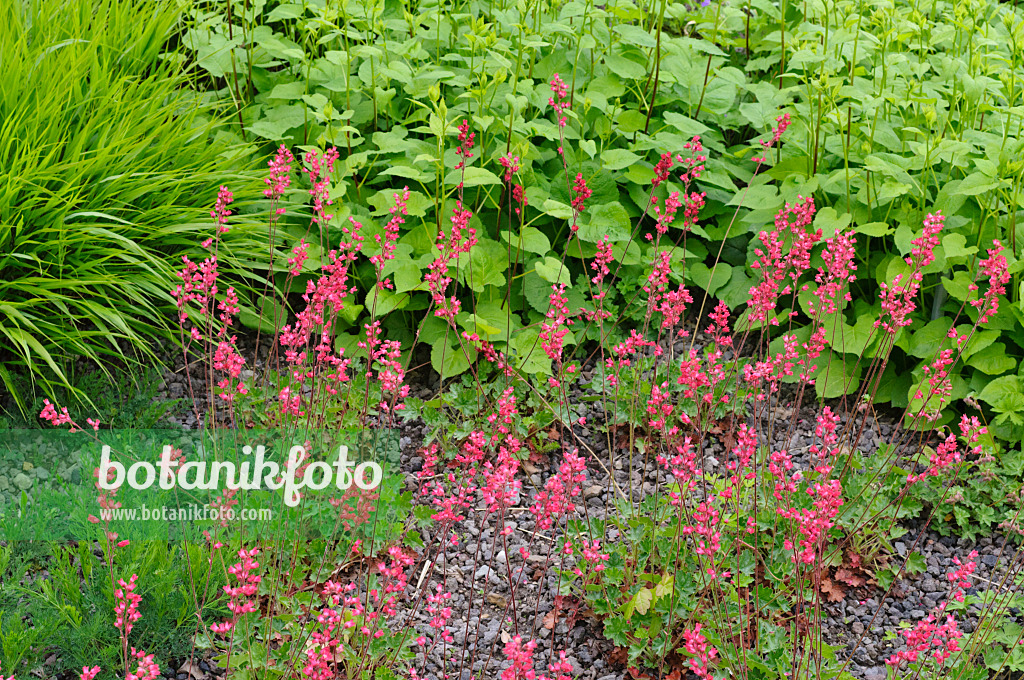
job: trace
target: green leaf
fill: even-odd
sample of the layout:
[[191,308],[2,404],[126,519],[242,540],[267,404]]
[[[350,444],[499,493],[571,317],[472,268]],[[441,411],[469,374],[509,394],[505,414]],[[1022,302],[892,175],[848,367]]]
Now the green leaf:
[[[468,370],[471,364],[476,359],[477,351],[465,343],[457,342],[452,346],[442,338],[434,343],[431,352],[431,363],[434,369],[444,379],[458,375]],[[449,338],[449,340],[458,340],[458,338]]]
[[969,275],[964,270],[957,270],[952,279],[943,277],[941,281],[948,294],[955,300],[963,302],[969,299],[971,292],[969,287],[973,282]]
[[[384,189],[366,199],[367,203],[376,209],[371,214],[375,216],[389,215],[391,209],[395,204],[395,194],[402,196],[402,190],[394,189]],[[429,210],[434,207],[434,202],[421,192],[415,191],[410,191],[407,206],[407,214],[411,216],[425,216]]]
[[625,110],[616,117],[616,124],[619,132],[626,135],[630,135],[643,129],[646,124],[647,119],[646,115],[636,110]]
[[892,228],[885,222],[868,222],[870,223],[858,224],[853,230],[858,233],[864,234],[870,237],[881,237],[889,235],[893,232]]
[[475,244],[470,252],[470,262],[469,273],[465,280],[475,292],[481,292],[489,285],[506,286],[506,279],[504,273],[508,269],[507,250],[497,242],[489,239],[481,239]]
[[624,608],[624,612],[626,620],[631,620],[634,611],[642,615],[646,614],[649,610],[654,598],[652,589],[647,588],[642,588],[628,601]]
[[732,267],[731,277],[728,283],[721,287],[718,291],[717,297],[722,300],[732,309],[744,304],[750,299],[750,288],[754,285],[754,281],[746,275],[743,267]]
[[966,364],[988,375],[998,375],[1017,368],[1017,361],[1006,353],[1005,343],[995,342],[974,354],[967,360]]
[[814,226],[822,230],[824,238],[832,238],[836,233],[841,231],[850,224],[852,217],[848,212],[840,216],[833,207],[824,207],[818,211],[814,219]]
[[927,570],[927,566],[924,556],[918,553],[911,553],[907,560],[905,569],[908,574],[919,574],[923,573]]
[[1021,389],[1021,379],[1014,374],[997,378],[988,383],[977,397],[982,401],[990,405],[996,410],[1002,412],[1009,412],[1024,410],[1024,396]]
[[815,379],[815,387],[818,397],[829,399],[855,393],[859,386],[864,362],[858,361],[859,357],[832,353],[830,362],[825,354],[818,358],[819,370]]
[[569,220],[573,218],[574,212],[571,206],[551,199],[546,199],[542,205],[542,210],[547,214],[558,219]]
[[944,236],[942,240],[942,245],[947,264],[962,264],[966,263],[969,257],[979,251],[976,246],[966,246],[966,238],[963,234],[952,233]]
[[516,363],[517,368],[524,373],[531,374],[549,374],[552,368],[551,360],[544,352],[539,341],[539,330],[535,328],[525,329],[514,334],[510,343]]
[[297,81],[282,83],[276,85],[267,96],[269,100],[271,99],[299,100],[306,91],[305,82]]
[[640,161],[641,157],[630,151],[623,149],[611,149],[603,152],[601,155],[602,164],[605,169],[613,171],[626,168]]
[[522,250],[544,256],[549,253],[551,249],[551,245],[547,236],[541,231],[534,227],[523,227],[519,235],[505,231],[501,232],[500,237],[503,241],[512,245],[514,250],[521,246]]
[[396,293],[387,289],[383,289],[375,284],[368,292],[365,297],[364,305],[367,311],[372,313],[378,318],[382,317],[395,310],[404,308],[409,302],[409,296],[404,293]]
[[920,329],[909,334],[909,354],[916,357],[929,360],[934,357],[939,350],[947,345],[951,346],[952,342],[946,337],[952,325],[952,319],[945,317],[941,317],[930,322]]
[[973,196],[982,194],[1001,186],[1001,180],[992,178],[979,172],[974,172],[966,177],[959,185],[956,190],[958,194],[968,196]]
[[488,185],[501,185],[501,180],[498,176],[486,169],[473,166],[464,168],[464,180],[463,177],[463,170],[452,171],[445,177],[445,184],[453,186],[458,185],[461,181],[465,187],[470,187]]
[[672,591],[674,583],[674,577],[666,572],[661,578],[655,588],[654,592],[655,598],[660,598],[670,594]]
[[588,208],[584,214],[585,223],[580,226],[577,236],[581,240],[596,243],[606,237],[611,241],[626,241],[630,235],[631,220],[624,207],[618,201]]
[[535,265],[535,269],[540,276],[546,281],[552,284],[565,283],[567,286],[571,284],[570,273],[567,267],[558,259],[547,255],[543,260],[538,261]]
[[723,262],[718,262],[713,271],[702,262],[698,262],[689,266],[686,272],[688,278],[706,291],[709,295],[713,295],[730,281],[732,277],[733,267]]
[[613,31],[621,36],[623,41],[627,44],[633,45],[641,47],[652,48],[657,44],[655,38],[648,32],[637,26],[631,24],[619,23],[614,26]]
[[620,77],[629,80],[638,80],[646,75],[646,71],[642,65],[624,57],[614,53],[605,54],[604,61],[611,72]]
[[854,325],[838,324],[834,327],[825,326],[826,341],[836,352],[860,356],[866,354],[868,348],[876,343],[879,333],[874,327],[873,318],[867,315],[860,315]]

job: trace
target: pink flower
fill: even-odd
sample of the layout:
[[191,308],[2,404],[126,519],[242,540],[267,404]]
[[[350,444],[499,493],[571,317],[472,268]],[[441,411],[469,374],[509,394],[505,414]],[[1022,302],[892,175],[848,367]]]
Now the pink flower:
[[717,649],[709,645],[706,638],[701,632],[702,625],[698,623],[691,629],[685,629],[683,632],[684,650],[692,657],[689,661],[689,665],[692,671],[700,678],[708,680],[712,677],[708,666],[718,655]]
[[585,461],[574,451],[567,451],[557,473],[548,479],[543,490],[536,494],[531,511],[536,519],[536,525],[541,529],[550,529],[559,518],[575,510],[575,498],[581,495],[581,486],[584,479],[583,472],[586,468]]
[[298,276],[301,272],[304,264],[308,258],[307,250],[309,246],[303,238],[292,250],[292,257],[288,258],[289,272],[291,276]]
[[[989,279],[989,287],[980,299],[971,301],[971,305],[981,311],[978,323],[985,324],[995,315],[999,308],[998,297],[1006,292],[1005,286],[1010,280],[1006,258],[1001,253],[1003,248],[999,240],[994,240],[994,249],[988,249],[988,258],[980,262],[981,273]],[[978,290],[977,284],[972,283],[969,288],[973,291]]]
[[559,117],[558,122],[560,127],[564,128],[566,124],[566,118],[563,114],[568,109],[570,104],[567,100],[568,94],[568,88],[557,73],[552,76],[550,83],[551,90],[554,96],[548,100],[549,105],[554,108],[557,116]]
[[562,354],[564,337],[569,331],[568,326],[573,325],[573,321],[569,318],[570,312],[566,305],[568,301],[564,294],[566,289],[566,284],[556,284],[551,286],[552,292],[549,296],[549,308],[546,314],[547,321],[542,324],[539,337],[542,349],[549,358],[556,362],[560,362]]
[[40,414],[40,418],[49,422],[55,426],[60,426],[66,424],[73,424],[66,407],[62,407],[59,415],[53,405],[48,399],[44,399],[44,408]]
[[99,666],[87,667],[89,666],[84,666],[79,676],[80,680],[93,680],[98,674],[101,670]]
[[[582,173],[578,173],[575,180],[572,190],[574,195],[571,204],[577,216],[585,210],[585,201],[591,197],[593,192],[588,187],[586,182],[583,177]],[[573,231],[576,231],[575,224]]]
[[[813,198],[809,197],[794,205],[789,203],[776,215],[774,228],[770,231],[760,231],[759,238],[763,246],[755,248],[754,252],[758,259],[750,267],[761,272],[762,282],[750,289],[751,298],[748,302],[751,321],[780,325],[774,314],[780,297],[794,292],[793,286],[801,275],[810,268],[810,251],[822,234],[820,229],[808,234],[805,229],[812,224],[815,211]],[[792,235],[792,242],[788,243],[784,240],[786,230]]]
[[505,644],[504,651],[505,657],[512,662],[512,665],[501,673],[500,680],[534,680],[535,674],[533,667],[533,655],[537,646],[536,641],[523,642],[520,636],[516,635]]
[[228,231],[226,225],[227,219],[232,213],[227,207],[233,200],[233,194],[224,186],[220,186],[214,208],[210,213],[218,225],[217,230],[218,233],[224,233]]
[[333,147],[322,153],[317,150],[311,150],[304,155],[304,162],[309,166],[306,170],[312,186],[308,193],[313,197],[314,216],[311,220],[322,227],[334,216],[325,211],[333,202],[329,195],[329,174],[333,172],[334,163],[339,157],[337,149]]
[[254,559],[259,552],[259,548],[253,548],[248,551],[244,549],[239,550],[238,555],[241,560],[228,568],[228,574],[236,580],[236,585],[224,585],[224,592],[231,598],[226,608],[234,614],[231,619],[218,624],[213,624],[209,627],[214,633],[223,634],[233,631],[241,615],[256,611],[256,602],[254,598],[257,593],[261,577],[255,573],[260,564]]
[[475,132],[470,133],[468,120],[464,120],[458,127],[459,132],[458,137],[459,145],[454,152],[463,159],[455,166],[455,170],[460,170],[464,168],[466,162],[474,156],[471,150],[474,145]]
[[131,657],[138,661],[137,667],[126,675],[126,680],[156,680],[160,675],[160,670],[154,659],[154,654],[147,654],[141,650],[137,650],[133,647],[131,650]]
[[[267,187],[264,191],[264,195],[275,203],[282,197],[290,185],[290,175],[294,158],[291,152],[282,144],[279,148],[274,158],[267,163],[270,168],[270,176],[264,180]],[[285,211],[285,207],[279,207],[274,210],[277,215],[282,215]]]
[[138,576],[134,573],[127,584],[123,579],[119,579],[118,583],[120,587],[113,592],[118,603],[115,607],[115,627],[123,631],[123,635],[127,636],[132,630],[135,622],[141,617],[138,611],[138,605],[141,600],[141,596],[134,592]]

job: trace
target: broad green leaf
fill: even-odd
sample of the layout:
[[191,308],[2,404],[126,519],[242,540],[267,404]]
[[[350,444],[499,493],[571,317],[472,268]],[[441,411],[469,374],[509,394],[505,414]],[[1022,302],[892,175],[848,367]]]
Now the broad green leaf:
[[558,259],[547,255],[543,260],[538,261],[535,265],[536,272],[546,281],[552,284],[566,284],[567,286],[571,284],[570,273],[567,267]]
[[957,193],[967,196],[973,196],[982,194],[1001,186],[1001,180],[992,178],[980,172],[974,172],[967,176],[960,184],[957,188]]
[[276,85],[267,96],[270,99],[298,100],[306,93],[306,87],[304,82],[298,81],[291,81],[293,82],[281,83]]
[[390,290],[374,285],[365,296],[364,305],[368,313],[373,313],[378,319],[397,309],[401,309],[408,305],[409,301],[409,296],[404,293],[396,293]]
[[551,360],[544,352],[539,341],[539,330],[534,328],[518,331],[513,336],[510,344],[514,354],[517,368],[521,371],[528,374],[547,373],[551,372]]
[[952,299],[962,302],[970,299],[971,293],[969,286],[973,283],[970,277],[964,270],[957,270],[954,274],[953,279],[943,277],[941,280],[943,286]]
[[577,236],[580,240],[596,243],[607,237],[609,241],[624,241],[629,238],[631,229],[631,220],[624,207],[618,201],[586,208]]
[[854,394],[859,386],[865,362],[856,356],[831,353],[831,361],[828,354],[821,355],[817,360],[819,369],[815,379],[815,387],[817,395],[821,398],[836,398],[848,394]]
[[[444,379],[458,375],[468,370],[471,364],[476,359],[477,351],[464,342],[459,342],[459,338],[449,337],[447,342],[443,337],[433,343],[431,351],[431,364],[435,371]],[[454,341],[453,345],[448,344]]]
[[966,246],[966,236],[956,233],[946,234],[942,239],[942,246],[944,251],[947,265],[967,263],[968,257],[978,252],[977,246]]
[[551,249],[551,245],[547,236],[541,231],[534,227],[524,227],[519,234],[511,233],[507,231],[501,231],[500,238],[513,246],[513,259],[515,249],[520,247],[525,251],[541,255],[545,255],[549,253]]
[[670,574],[666,572],[655,587],[654,592],[655,598],[660,598],[671,594],[674,583],[674,577]]
[[814,226],[823,231],[823,238],[830,238],[847,227],[851,221],[851,215],[847,213],[839,215],[834,208],[828,206],[819,210],[814,219]]
[[701,262],[690,265],[687,269],[686,274],[687,278],[691,280],[697,285],[704,289],[709,295],[713,295],[721,288],[731,281],[732,275],[733,267],[723,262],[718,262],[713,270]]
[[953,341],[946,337],[952,325],[952,319],[945,317],[941,317],[930,322],[923,327],[910,333],[909,338],[909,353],[913,356],[924,359],[931,360],[939,350],[953,347]]
[[542,203],[542,208],[545,213],[558,219],[569,220],[573,218],[574,211],[570,205],[556,201],[552,199],[547,199]]
[[891,234],[893,231],[891,227],[885,222],[867,222],[869,223],[859,224],[853,229],[858,233],[864,234],[870,237],[882,237]]
[[601,155],[602,164],[605,169],[614,171],[626,168],[642,160],[641,157],[628,150],[622,149],[611,149],[603,152]]
[[1017,361],[1006,353],[1006,345],[1000,342],[996,342],[979,351],[967,360],[966,364],[988,375],[998,375],[1017,368]]
[[507,250],[502,245],[495,241],[488,239],[481,239],[475,244],[470,252],[470,263],[468,275],[465,280],[475,292],[482,292],[488,285],[503,286],[507,283],[504,273],[508,269]]
[[646,75],[646,69],[640,64],[627,58],[614,53],[605,54],[604,61],[607,66],[615,75],[628,80],[638,80]]
[[501,185],[501,180],[497,175],[486,169],[474,166],[465,167],[463,176],[463,170],[452,171],[445,177],[445,185],[458,185],[461,181],[465,187],[469,187],[489,185]]
[[625,43],[641,47],[652,48],[657,44],[655,38],[648,32],[637,26],[629,24],[616,24],[612,30],[619,34]]
[[754,280],[750,278],[742,267],[732,267],[731,276],[729,282],[717,290],[717,297],[722,300],[728,305],[730,309],[734,309],[746,303],[750,298],[750,289],[754,284]]
[[1009,375],[996,378],[987,384],[978,395],[979,399],[993,407],[996,411],[1009,412],[1024,410],[1024,395],[1021,388],[1021,379],[1015,375]]

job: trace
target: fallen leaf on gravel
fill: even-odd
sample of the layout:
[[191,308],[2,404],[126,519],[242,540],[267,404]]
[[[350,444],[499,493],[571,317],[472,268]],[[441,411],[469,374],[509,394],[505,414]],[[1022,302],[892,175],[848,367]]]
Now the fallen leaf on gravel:
[[845,596],[845,589],[841,586],[827,577],[822,577],[821,582],[821,590],[823,594],[825,594],[830,602],[840,602]]
[[505,598],[499,594],[495,593],[488,593],[486,596],[486,602],[495,606],[503,609],[507,606],[507,602]]
[[614,647],[612,651],[609,655],[609,662],[614,666],[620,667],[625,665],[628,659],[628,649],[624,647]]
[[207,674],[195,663],[190,659],[184,662],[178,670],[178,673],[186,673],[196,680],[206,680]]
[[506,631],[502,630],[500,636],[502,643],[507,643],[512,639],[510,634]]
[[859,587],[865,585],[866,581],[862,576],[856,574],[849,569],[841,568],[835,572],[835,579],[853,587]]
[[546,614],[543,619],[542,623],[543,627],[549,630],[553,630],[556,624],[557,620],[557,611],[553,609]]

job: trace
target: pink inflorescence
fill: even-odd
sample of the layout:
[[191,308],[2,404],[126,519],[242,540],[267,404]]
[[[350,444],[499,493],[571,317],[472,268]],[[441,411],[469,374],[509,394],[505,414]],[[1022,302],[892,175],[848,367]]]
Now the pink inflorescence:
[[137,575],[133,574],[127,583],[121,578],[118,582],[119,588],[115,590],[114,594],[118,603],[115,607],[115,627],[122,631],[126,635],[132,631],[135,622],[139,620],[138,604],[141,600],[141,596],[134,592],[137,584]]
[[244,614],[256,611],[255,597],[261,578],[256,572],[260,564],[254,559],[259,552],[258,548],[253,548],[247,551],[243,549],[239,550],[238,554],[240,561],[229,567],[228,572],[235,579],[237,585],[224,585],[224,592],[231,598],[227,606],[233,615],[232,619],[216,624],[211,625],[211,630],[216,633],[223,634],[233,631],[239,617]]
[[564,112],[569,108],[570,104],[567,99],[568,95],[568,88],[557,72],[552,78],[549,84],[554,97],[549,98],[549,105],[553,107],[558,117],[559,126],[564,128],[566,124],[566,119]]
[[[268,163],[270,170],[270,176],[264,180],[267,187],[264,191],[264,195],[276,203],[290,186],[292,165],[294,158],[291,152],[282,144],[273,158]],[[275,212],[278,216],[285,213],[285,207],[276,207]]]

